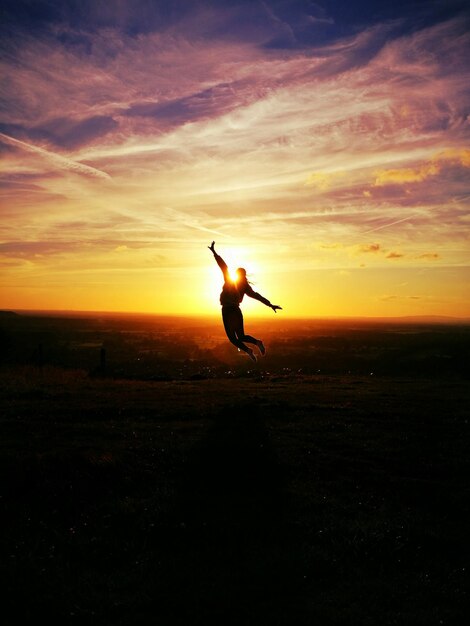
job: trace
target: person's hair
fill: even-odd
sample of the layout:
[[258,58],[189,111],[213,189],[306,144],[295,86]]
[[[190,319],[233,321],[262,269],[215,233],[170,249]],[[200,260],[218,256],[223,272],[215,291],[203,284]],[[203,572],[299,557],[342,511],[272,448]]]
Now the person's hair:
[[248,284],[251,284],[251,281],[248,280],[246,270],[245,268],[240,267],[236,269],[236,274],[240,274],[243,278]]

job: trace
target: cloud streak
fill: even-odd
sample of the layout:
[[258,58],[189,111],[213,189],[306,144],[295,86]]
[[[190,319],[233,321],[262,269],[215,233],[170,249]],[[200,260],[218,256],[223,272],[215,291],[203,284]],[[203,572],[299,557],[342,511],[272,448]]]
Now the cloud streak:
[[0,132],[0,140],[12,146],[31,152],[40,156],[57,168],[64,169],[79,174],[111,181],[111,177],[107,173],[52,152],[40,147],[32,145],[4,134]]

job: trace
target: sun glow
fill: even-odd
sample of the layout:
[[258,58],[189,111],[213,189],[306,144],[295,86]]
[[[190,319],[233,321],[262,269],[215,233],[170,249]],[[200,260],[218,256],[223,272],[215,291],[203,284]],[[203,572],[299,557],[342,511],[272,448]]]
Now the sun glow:
[[[254,289],[257,285],[263,290],[262,282],[260,278],[263,273],[261,265],[255,257],[250,247],[234,246],[216,243],[216,250],[225,261],[228,267],[230,278],[235,284],[238,280],[237,269],[241,267],[246,269],[248,281],[253,283]],[[211,310],[213,310],[214,303],[218,301],[223,284],[223,275],[214,260],[208,266],[207,291],[205,296],[210,304]],[[249,298],[244,300],[244,306],[249,306]]]
[[246,270],[248,280],[250,280],[250,276],[256,276],[260,271],[259,263],[256,261],[250,248],[245,247],[227,246],[221,246],[220,253],[226,262],[228,267],[231,280],[234,282],[238,281],[237,269],[241,267],[245,268]]
[[238,281],[239,277],[237,272],[236,269],[232,268],[229,268],[229,276],[232,283],[236,284]]

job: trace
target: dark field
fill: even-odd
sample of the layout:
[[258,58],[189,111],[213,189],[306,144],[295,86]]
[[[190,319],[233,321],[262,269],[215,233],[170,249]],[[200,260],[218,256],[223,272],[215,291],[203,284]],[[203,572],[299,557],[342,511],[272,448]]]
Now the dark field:
[[267,340],[268,355],[255,366],[225,341],[218,322],[156,318],[57,318],[5,315],[1,318],[1,472],[3,601],[2,622],[9,625],[36,623],[119,625],[359,625],[399,625],[466,624],[468,619],[469,525],[469,326],[423,323],[287,322],[279,316],[272,323],[250,323],[246,330]]

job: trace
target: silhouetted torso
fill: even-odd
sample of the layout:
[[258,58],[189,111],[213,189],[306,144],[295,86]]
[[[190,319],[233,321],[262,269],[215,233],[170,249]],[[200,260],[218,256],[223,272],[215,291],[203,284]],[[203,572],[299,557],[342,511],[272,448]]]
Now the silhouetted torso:
[[242,301],[245,294],[249,291],[251,291],[251,287],[247,283],[239,285],[233,282],[230,279],[225,281],[222,291],[220,295],[220,304],[223,306],[238,306]]

